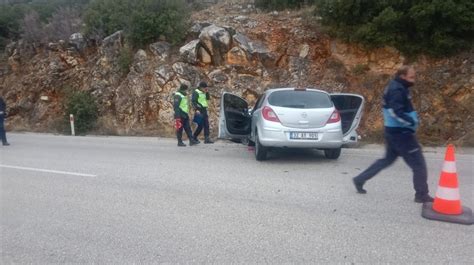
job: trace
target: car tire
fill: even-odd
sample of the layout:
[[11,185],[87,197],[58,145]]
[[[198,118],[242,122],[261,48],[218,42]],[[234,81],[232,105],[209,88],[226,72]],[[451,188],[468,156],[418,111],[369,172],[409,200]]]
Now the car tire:
[[326,158],[329,159],[338,159],[340,157],[341,153],[341,148],[337,148],[335,149],[325,149],[324,152]]
[[259,140],[258,134],[256,131],[255,140],[255,156],[257,161],[262,161],[266,160],[267,156],[268,149],[266,147],[262,146]]

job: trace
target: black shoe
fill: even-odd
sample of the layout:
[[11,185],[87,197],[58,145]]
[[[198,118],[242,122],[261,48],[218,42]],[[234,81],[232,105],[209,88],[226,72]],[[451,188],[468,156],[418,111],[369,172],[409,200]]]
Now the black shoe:
[[183,142],[178,142],[178,147],[186,147],[186,143],[185,145]]
[[3,143],[3,146],[9,146],[11,145],[7,142]]
[[193,139],[191,139],[190,142],[190,146],[196,145],[200,143],[199,142]]
[[200,144],[201,143],[197,137],[194,138],[194,140],[198,143],[196,144]]
[[368,192],[364,189],[363,188],[364,183],[357,182],[355,179],[356,178],[353,178],[353,182],[355,186],[358,193],[362,194],[366,194]]
[[214,143],[210,138],[206,138],[204,142],[206,144],[214,144]]
[[427,194],[423,196],[415,196],[414,202],[415,201],[417,203],[421,203],[432,202],[435,200],[429,195]]

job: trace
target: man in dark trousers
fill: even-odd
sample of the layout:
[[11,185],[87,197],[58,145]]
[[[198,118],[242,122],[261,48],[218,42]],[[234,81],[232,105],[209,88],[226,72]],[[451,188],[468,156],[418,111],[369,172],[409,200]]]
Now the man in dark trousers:
[[184,84],[182,84],[179,89],[174,96],[174,108],[177,134],[178,144],[179,147],[183,147],[186,146],[182,140],[182,135],[184,129],[189,139],[191,146],[198,143],[193,137],[192,132],[190,127],[189,114],[189,106],[187,94],[188,86]]
[[4,121],[6,117],[6,104],[2,97],[0,97],[0,137],[2,141],[3,146],[7,146],[10,145],[7,141],[5,128],[4,123]]
[[397,72],[395,78],[389,83],[384,92],[383,99],[383,114],[384,118],[386,153],[384,158],[378,160],[362,173],[352,180],[358,192],[365,195],[366,191],[363,187],[366,181],[370,179],[382,170],[390,166],[400,155],[413,171],[413,181],[415,192],[415,203],[433,202],[433,198],[429,194],[427,179],[427,172],[426,163],[420,146],[415,135],[419,122],[417,114],[412,104],[409,88],[413,86],[415,81],[416,75],[415,69],[411,66],[402,66]]
[[208,85],[204,82],[200,82],[199,86],[193,91],[192,98],[192,104],[195,111],[195,120],[197,120],[198,127],[196,129],[193,135],[195,140],[199,142],[198,137],[204,127],[205,144],[213,144],[213,142],[210,138],[209,122],[208,113],[208,101],[210,100],[210,96],[208,90]]

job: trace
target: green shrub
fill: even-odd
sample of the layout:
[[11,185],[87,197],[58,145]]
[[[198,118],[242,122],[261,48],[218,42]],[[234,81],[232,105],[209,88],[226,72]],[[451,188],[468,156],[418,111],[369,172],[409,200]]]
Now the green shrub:
[[89,93],[83,92],[74,92],[69,95],[66,104],[66,119],[69,124],[69,115],[73,113],[75,120],[75,128],[76,134],[84,134],[91,130],[94,127],[98,117],[98,108],[96,103],[93,97]]
[[[47,23],[48,21],[57,10],[63,7],[70,7],[80,11],[90,0],[18,0],[9,4],[0,4],[0,50],[4,49],[6,44],[10,41],[14,41],[20,38],[21,34],[20,25],[26,14],[34,12],[38,14],[39,18],[42,23]],[[42,27],[42,25],[37,25],[37,27]]]
[[26,12],[25,6],[21,5],[11,5],[5,4],[0,6],[0,48],[2,51],[10,40],[14,40],[20,38],[20,21],[24,16]]
[[89,3],[89,0],[32,0],[28,5],[29,8],[37,12],[43,22],[47,22],[50,17],[60,8],[70,7],[75,9],[80,10]]
[[120,52],[118,59],[118,64],[120,68],[121,73],[124,74],[124,75],[129,73],[130,67],[133,61],[133,51],[128,47],[124,47]]
[[85,15],[86,29],[86,34],[92,34],[99,32],[105,35],[109,35],[119,30],[124,30],[127,38],[134,47],[140,47],[155,41],[160,38],[164,38],[171,42],[176,42],[181,41],[184,37],[186,32],[189,13],[184,0],[93,0],[88,7]]
[[321,17],[324,25],[328,26],[332,33],[349,41],[359,42],[370,48],[388,45],[395,47],[406,55],[415,55],[423,53],[435,56],[442,56],[449,55],[464,49],[473,48],[474,28],[474,2],[470,0],[419,0],[415,1],[393,0],[384,1],[370,0],[317,0],[316,14]]

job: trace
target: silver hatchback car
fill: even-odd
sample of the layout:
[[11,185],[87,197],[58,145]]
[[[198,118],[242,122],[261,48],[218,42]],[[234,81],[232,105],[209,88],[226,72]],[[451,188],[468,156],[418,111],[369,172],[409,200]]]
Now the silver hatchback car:
[[250,110],[248,104],[244,99],[229,93],[222,94],[219,123],[219,138],[236,139],[247,139],[250,145],[255,145],[255,154],[257,161],[265,160],[268,152],[271,148],[312,148],[324,150],[325,156],[330,159],[336,159],[340,156],[342,146],[354,144],[359,140],[356,130],[361,119],[364,100],[362,96],[354,94],[330,94],[322,90],[305,88],[282,88],[267,90],[258,100],[254,108]]

